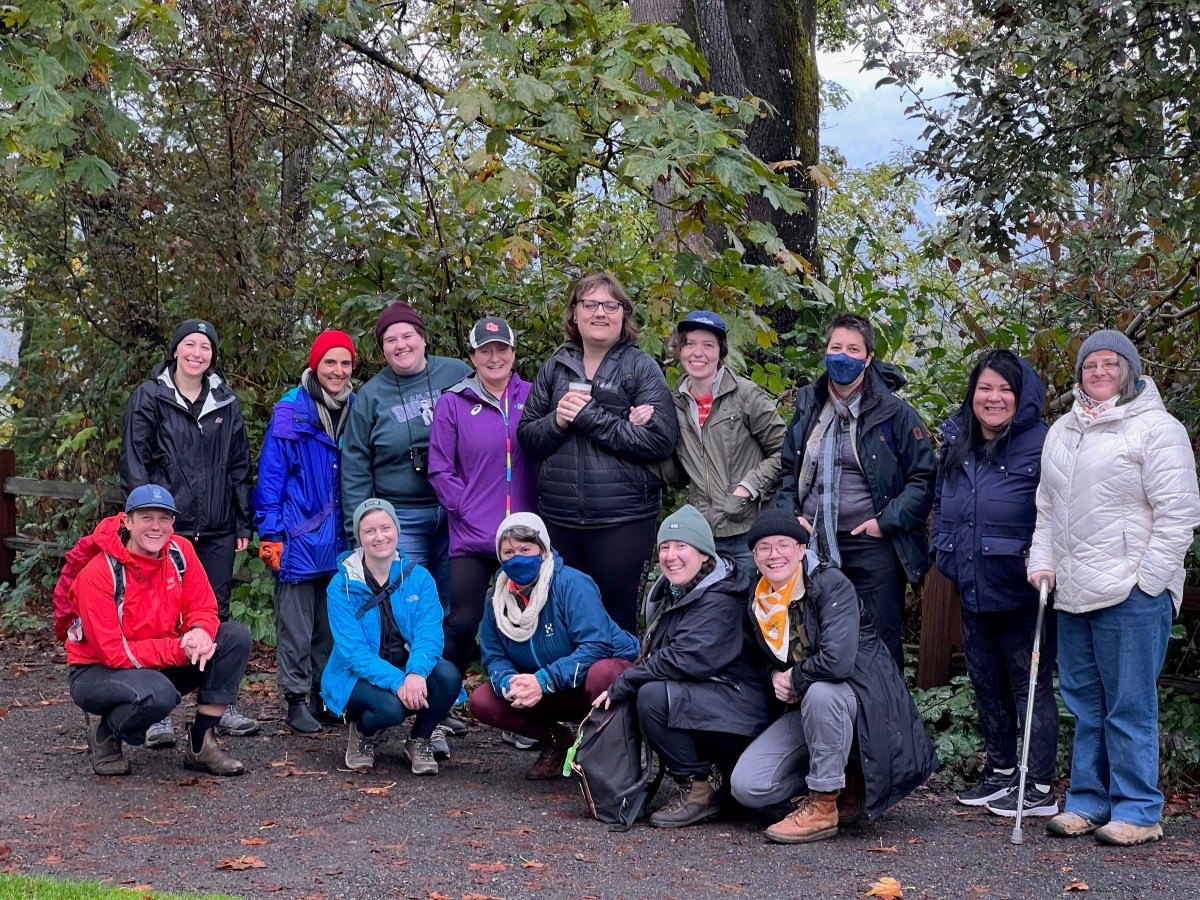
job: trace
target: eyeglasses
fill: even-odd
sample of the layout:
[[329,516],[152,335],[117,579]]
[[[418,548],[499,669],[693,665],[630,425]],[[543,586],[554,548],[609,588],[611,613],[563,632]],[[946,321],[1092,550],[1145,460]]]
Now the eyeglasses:
[[1099,362],[1089,362],[1082,365],[1082,371],[1090,373],[1100,370],[1107,372],[1114,372],[1118,370],[1120,366],[1120,361],[1115,359],[1105,360]]
[[782,540],[774,544],[770,544],[762,543],[756,544],[752,551],[754,558],[761,560],[767,559],[774,554],[781,556],[789,555],[799,547],[799,543],[793,540]]
[[602,306],[605,312],[612,314],[618,312],[621,308],[621,302],[613,300],[600,301],[592,299],[578,301],[585,311],[593,312]]

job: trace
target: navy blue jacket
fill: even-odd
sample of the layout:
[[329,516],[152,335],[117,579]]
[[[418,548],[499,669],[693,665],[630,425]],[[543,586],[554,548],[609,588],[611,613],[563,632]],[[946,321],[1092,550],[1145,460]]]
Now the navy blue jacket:
[[543,668],[559,691],[582,686],[592,664],[602,658],[619,658],[634,661],[639,647],[637,638],[622,629],[611,619],[603,606],[598,587],[589,576],[564,564],[560,556],[554,552],[555,568],[546,605],[541,610],[536,629],[528,641],[518,642],[504,635],[498,628],[490,596],[486,600],[480,636],[480,643],[483,666],[496,693],[502,695],[513,674],[533,674]]
[[955,477],[948,477],[943,463],[949,447],[969,437],[964,434],[962,408],[943,424],[942,465],[939,469],[934,504],[933,543],[939,570],[958,586],[963,609],[977,613],[1006,611],[1037,606],[1038,592],[1027,582],[1025,564],[1036,522],[1035,494],[1039,483],[1041,454],[1048,427],[1042,419],[1045,387],[1033,368],[1022,359],[1023,380],[1017,411],[1005,437],[998,443],[994,462],[969,456]]
[[[348,548],[343,530],[338,448],[322,428],[315,402],[302,386],[287,391],[275,406],[267,428],[258,464],[258,477],[253,496],[256,526],[260,539],[284,542],[278,578],[285,582],[303,581],[335,572],[339,556]],[[352,394],[342,415],[347,415],[354,398]]]

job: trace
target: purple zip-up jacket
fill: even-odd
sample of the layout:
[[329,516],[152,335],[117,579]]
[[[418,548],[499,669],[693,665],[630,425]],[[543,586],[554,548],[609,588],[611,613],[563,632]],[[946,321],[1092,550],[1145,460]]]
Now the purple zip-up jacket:
[[[430,433],[429,456],[429,479],[449,518],[450,556],[495,556],[495,533],[508,512],[536,512],[537,506],[535,463],[525,454],[517,440],[517,425],[531,387],[514,372],[506,389],[508,410],[506,422],[504,395],[496,402],[484,389],[474,373],[446,390],[437,401]],[[507,473],[506,436],[511,454],[511,480]]]

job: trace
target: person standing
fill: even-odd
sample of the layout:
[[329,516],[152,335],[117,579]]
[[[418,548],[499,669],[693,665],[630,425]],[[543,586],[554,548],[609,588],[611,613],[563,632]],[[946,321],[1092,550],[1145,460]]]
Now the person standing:
[[539,370],[518,427],[519,442],[538,465],[539,508],[555,547],[568,565],[589,574],[598,583],[605,608],[620,628],[636,634],[639,597],[653,550],[656,520],[661,508],[661,481],[648,467],[669,457],[676,446],[678,427],[667,383],[657,363],[637,347],[632,302],[619,281],[607,272],[581,277],[569,294],[563,322],[567,340]]
[[[387,364],[361,388],[349,413],[343,437],[341,482],[344,507],[353,510],[365,499],[376,497],[389,501],[395,509],[400,531],[399,544],[407,557],[428,570],[436,582],[443,610],[449,610],[449,534],[446,514],[429,480],[429,441],[435,406],[441,393],[471,373],[469,367],[460,360],[427,354],[425,321],[408,304],[391,293],[384,298],[391,301],[378,317],[374,334]],[[347,537],[354,540],[351,524],[346,522]]]
[[728,354],[727,327],[723,318],[712,311],[692,311],[679,322],[667,350],[679,359],[685,371],[672,395],[679,423],[679,439],[672,465],[667,466],[669,480],[678,488],[690,483],[688,502],[701,511],[713,530],[718,553],[734,559],[749,570],[754,563],[744,537],[762,508],[771,506],[779,482],[780,454],[787,429],[772,397],[752,381],[734,374],[724,363]]
[[1066,707],[1075,718],[1070,781],[1063,812],[1048,821],[1047,831],[1060,837],[1074,837],[1090,833],[1106,844],[1131,845],[1160,839],[1163,796],[1158,789],[1159,762],[1157,680],[1163,664],[1172,621],[1182,602],[1185,557],[1200,519],[1200,495],[1191,440],[1184,426],[1166,410],[1155,383],[1143,373],[1135,346],[1123,333],[1106,329],[1089,336],[1079,348],[1073,407],[1051,426],[1043,449],[1041,481],[1037,493],[1037,521],[1027,565],[1030,584],[1046,579],[1056,592],[1059,686]]
[[275,573],[276,658],[278,686],[287,703],[285,723],[294,733],[315,734],[322,729],[313,712],[321,713],[320,678],[333,644],[326,610],[326,590],[347,542],[343,530],[338,446],[354,399],[350,385],[355,353],[352,339],[342,331],[326,330],[314,340],[299,385],[286,392],[275,407],[264,437],[253,498],[260,556]]
[[448,515],[450,542],[450,609],[445,621],[446,658],[464,672],[473,656],[489,584],[497,568],[495,537],[497,527],[510,513],[531,512],[536,506],[536,482],[533,464],[517,440],[517,428],[531,386],[515,372],[515,335],[506,320],[488,315],[474,324],[468,339],[474,373],[448,389],[437,401],[430,436],[430,482]]
[[[933,540],[939,570],[959,588],[964,656],[972,684],[988,762],[978,783],[958,795],[958,802],[1008,816],[1016,815],[1018,735],[1026,708],[1039,599],[1038,591],[1026,581],[1025,563],[1036,522],[1036,494],[1047,427],[1042,418],[1045,388],[1031,365],[1006,349],[988,351],[972,370],[962,407],[942,425],[943,448],[934,503]],[[1059,811],[1053,788],[1058,739],[1058,712],[1050,664],[1039,666],[1030,743],[1028,780],[1023,816],[1053,816]],[[1051,615],[1039,649],[1044,659],[1054,659],[1056,629]]]
[[[138,486],[155,483],[171,492],[178,510],[174,531],[190,540],[212,586],[220,622],[228,621],[235,555],[247,548],[251,529],[251,476],[249,447],[241,407],[218,366],[219,339],[213,323],[195,318],[182,321],[173,331],[167,359],[155,366],[149,379],[132,393],[124,413],[121,459],[121,491],[127,496]],[[227,733],[242,736],[257,733],[259,723],[230,704],[218,726]],[[147,732],[146,745],[151,748],[172,747],[177,741],[169,715]]]
[[812,535],[812,548],[823,562],[840,567],[856,589],[877,632],[899,668],[903,672],[902,620],[907,581],[918,582],[930,566],[926,522],[934,498],[936,463],[927,428],[914,408],[892,392],[905,383],[898,370],[875,359],[873,327],[862,316],[842,313],[833,320],[826,331],[825,373],[797,393],[795,410],[782,451],[781,485],[775,504],[793,514]]

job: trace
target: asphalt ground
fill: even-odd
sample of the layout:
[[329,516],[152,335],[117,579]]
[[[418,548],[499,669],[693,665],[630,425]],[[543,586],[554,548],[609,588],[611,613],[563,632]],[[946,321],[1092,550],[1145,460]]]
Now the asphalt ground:
[[[494,730],[474,724],[467,736],[451,739],[453,757],[435,778],[410,775],[397,736],[379,748],[376,769],[363,774],[344,769],[345,729],[336,725],[318,737],[295,737],[282,726],[282,705],[265,678],[247,693],[241,708],[264,721],[260,736],[224,740],[249,771],[241,778],[219,779],[183,770],[180,750],[128,749],[133,775],[106,779],[90,772],[82,714],[70,703],[60,648],[13,636],[0,637],[0,735],[0,870],[99,880],[140,889],[293,898],[668,898],[752,896],[756,898],[899,896],[879,886],[894,878],[906,898],[1037,898],[1060,897],[1179,898],[1200,896],[1200,826],[1193,797],[1171,803],[1163,842],[1134,848],[1104,847],[1089,837],[1065,841],[1045,834],[1043,819],[1026,819],[1021,846],[1010,843],[1014,822],[955,804],[952,791],[937,778],[872,824],[846,828],[834,840],[786,847],[765,842],[760,832],[787,809],[757,814],[734,807],[715,822],[679,830],[658,830],[643,824],[617,834],[589,818],[575,782],[531,783],[522,776],[537,754],[504,744]],[[191,716],[179,709],[177,726]]]

